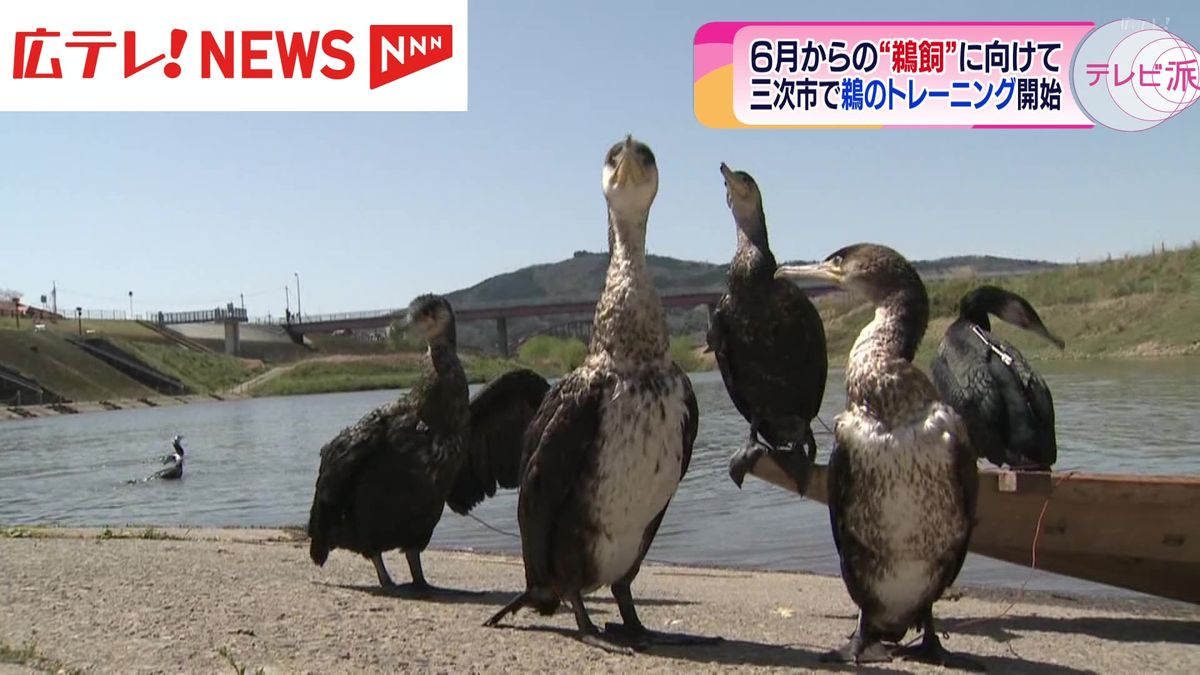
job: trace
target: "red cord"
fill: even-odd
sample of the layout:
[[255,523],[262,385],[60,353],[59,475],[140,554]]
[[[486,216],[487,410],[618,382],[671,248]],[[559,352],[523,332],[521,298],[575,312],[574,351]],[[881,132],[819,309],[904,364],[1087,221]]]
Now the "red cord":
[[[1037,548],[1045,516],[1054,491],[1046,498],[1041,509],[1037,522],[1031,548],[1031,557],[1030,572],[1018,590],[1017,595],[1007,607],[995,616],[970,620],[960,625],[959,628],[997,620],[1008,614],[1021,600],[1028,584],[1037,570]],[[1054,489],[1074,475],[1075,471],[1071,471],[1062,475],[1054,484]]]

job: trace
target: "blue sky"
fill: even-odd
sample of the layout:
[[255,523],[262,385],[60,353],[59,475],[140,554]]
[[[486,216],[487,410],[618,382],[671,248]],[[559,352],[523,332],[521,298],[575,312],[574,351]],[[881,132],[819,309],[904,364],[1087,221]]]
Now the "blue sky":
[[0,287],[14,287],[33,299],[58,282],[60,305],[124,309],[131,289],[137,311],[212,307],[245,294],[250,314],[282,313],[285,286],[300,273],[305,314],[402,306],[418,292],[455,290],[494,274],[606,247],[605,212],[598,179],[606,147],[629,131],[650,144],[658,157],[662,184],[651,217],[648,245],[652,253],[720,262],[731,256],[734,236],[718,168],[720,161],[750,171],[762,186],[773,248],[781,258],[816,258],[855,240],[886,242],[914,258],[974,253],[1071,261],[1189,242],[1200,235],[1195,216],[1200,108],[1148,132],[911,130],[713,130],[702,127],[692,115],[691,42],[696,27],[711,20],[1090,20],[1099,23],[1132,15],[1152,19],[1193,43],[1200,41],[1200,6],[1190,2],[1029,3],[1026,7],[954,3],[841,3],[611,0],[595,3],[472,0],[470,10],[470,111],[465,113],[341,114],[0,114]]

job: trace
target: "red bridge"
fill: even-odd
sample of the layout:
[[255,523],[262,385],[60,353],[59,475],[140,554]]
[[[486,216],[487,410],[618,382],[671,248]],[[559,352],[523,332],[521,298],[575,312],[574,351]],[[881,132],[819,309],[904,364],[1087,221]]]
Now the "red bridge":
[[[539,304],[526,304],[455,308],[455,319],[460,322],[491,320],[496,322],[499,345],[507,357],[509,348],[507,319],[560,315],[594,314],[597,299],[580,301]],[[285,326],[289,333],[298,340],[306,333],[331,333],[341,330],[362,330],[384,328],[405,314],[405,308],[373,311],[325,315],[305,316]],[[660,295],[661,300],[665,308],[691,309],[703,305],[711,312],[724,292],[709,291]],[[805,286],[805,291],[811,296],[821,295],[836,290],[836,286]]]

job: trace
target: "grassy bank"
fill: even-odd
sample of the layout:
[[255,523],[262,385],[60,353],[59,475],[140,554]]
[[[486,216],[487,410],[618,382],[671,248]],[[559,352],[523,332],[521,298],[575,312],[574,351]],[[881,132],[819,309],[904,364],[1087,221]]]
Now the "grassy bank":
[[[420,375],[423,355],[419,352],[400,352],[384,355],[340,355],[316,358],[281,368],[278,372],[249,384],[247,392],[254,396],[277,396],[403,388],[411,386]],[[587,346],[579,339],[538,336],[523,343],[514,359],[508,359],[472,354],[461,354],[464,369],[471,384],[486,382],[514,368],[530,368],[549,378],[560,376],[580,365],[587,355]],[[697,356],[695,342],[691,337],[674,337],[671,346],[672,355],[686,370],[697,370],[701,361]]]
[[[278,396],[406,388],[411,386],[421,374],[421,353],[401,353],[386,355],[364,356],[344,356],[312,359],[285,368],[276,376],[251,385],[248,393],[254,396]],[[516,361],[476,355],[463,355],[463,366],[470,383],[485,382],[509,370],[524,365]],[[556,374],[535,367],[547,377]]]
[[81,326],[72,320],[46,324],[46,330],[34,331],[32,321],[22,320],[19,325],[11,318],[0,319],[0,364],[72,401],[98,401],[111,399],[152,397],[157,393],[70,343],[69,338],[80,337],[80,327],[85,338],[103,338],[145,364],[184,383],[193,394],[221,393],[256,374],[262,367],[260,363],[212,353],[193,351],[137,322],[129,321],[83,321]]

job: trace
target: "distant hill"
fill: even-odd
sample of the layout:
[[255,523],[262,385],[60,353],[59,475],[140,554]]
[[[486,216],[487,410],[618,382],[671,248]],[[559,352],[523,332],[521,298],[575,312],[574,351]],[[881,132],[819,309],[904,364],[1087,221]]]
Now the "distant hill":
[[[452,292],[447,296],[455,307],[468,307],[584,301],[596,298],[602,290],[608,263],[608,254],[577,250],[571,258],[557,262],[534,265],[488,278],[473,286]],[[665,294],[674,294],[724,291],[728,264],[681,260],[664,256],[648,255],[647,263],[658,291]],[[1058,267],[1057,263],[986,256],[957,256],[913,263],[925,278],[939,278],[949,276],[1002,276],[1027,273]],[[590,314],[578,316],[555,316],[513,320],[509,322],[509,337],[513,341],[556,324],[590,319]],[[481,322],[464,323],[459,329],[459,342],[465,346],[488,350],[496,349],[494,326]],[[708,321],[702,307],[692,311],[671,311],[668,319],[674,334],[704,331]]]

